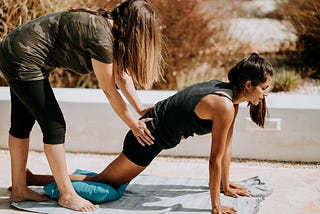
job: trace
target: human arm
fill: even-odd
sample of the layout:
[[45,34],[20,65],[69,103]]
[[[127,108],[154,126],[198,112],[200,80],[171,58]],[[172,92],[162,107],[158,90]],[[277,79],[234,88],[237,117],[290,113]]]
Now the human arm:
[[[138,98],[134,84],[132,79],[130,75],[129,75],[125,72],[124,71],[122,75],[115,73],[114,74],[115,78],[115,82],[123,94],[136,111],[136,112],[142,116],[143,115],[152,109],[154,107],[143,108]],[[142,136],[144,138],[137,140],[141,143],[141,139],[145,142],[149,145],[153,143],[154,138],[151,133],[147,128],[144,122],[148,122],[152,120],[152,118],[145,118],[142,120],[138,120],[137,123],[132,124],[130,127],[136,137],[138,136]]]
[[212,140],[210,156],[209,165],[209,184],[213,213],[223,213],[228,212],[233,213],[237,212],[233,208],[221,206],[220,199],[220,185],[221,179],[223,175],[223,161],[225,154],[227,139],[228,131],[231,126],[232,122],[232,109],[223,109],[223,108],[219,111],[217,110],[213,111],[213,118],[214,124],[212,130]]
[[220,194],[221,180],[223,168],[222,161],[224,157],[226,148],[228,132],[231,126],[233,120],[234,114],[234,108],[233,103],[228,100],[224,98],[213,95],[206,95],[197,105],[195,109],[195,113],[202,119],[213,120],[211,139],[212,137],[211,149],[209,161],[209,184],[211,200],[212,208],[213,213],[236,213],[236,210],[230,207],[221,206],[220,199]]
[[239,105],[235,103],[234,107],[235,113],[234,112],[234,117],[230,128],[229,129],[227,137],[225,153],[223,158],[222,161],[222,171],[221,184],[225,195],[233,197],[244,196],[250,196],[250,192],[244,187],[240,185],[235,184],[231,182],[230,183],[229,176],[230,166],[232,155],[232,140],[235,121],[238,111]]
[[134,85],[133,81],[130,75],[129,75],[125,72],[121,75],[120,75],[116,73],[114,74],[115,78],[115,82],[123,94],[127,99],[131,105],[141,117],[143,115],[152,109],[153,107],[144,108],[141,104],[137,95],[135,86]]
[[[150,137],[151,134],[147,128],[145,123],[150,121],[152,119],[147,118],[137,121],[128,107],[121,96],[116,87],[115,78],[112,69],[112,64],[106,64],[92,58],[92,64],[94,71],[99,83],[100,87],[108,99],[112,107],[116,113],[133,132],[139,143],[142,145],[148,144],[149,145],[153,143],[152,137]],[[136,107],[140,107],[137,104]]]

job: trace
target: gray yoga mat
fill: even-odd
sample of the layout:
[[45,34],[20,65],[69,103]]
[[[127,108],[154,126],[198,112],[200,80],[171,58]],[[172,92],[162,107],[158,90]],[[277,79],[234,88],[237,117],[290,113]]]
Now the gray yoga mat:
[[[107,213],[114,214],[155,214],[166,213],[187,214],[194,213],[198,214],[207,213],[211,213],[211,206],[210,197],[207,179],[177,178],[167,178],[143,175],[140,175],[132,180],[127,188],[123,197],[116,201],[100,204],[99,209],[88,213],[95,214],[103,214]],[[237,209],[239,214],[253,214],[258,212],[260,202],[273,191],[263,178],[256,176],[236,183],[246,186],[252,192],[252,197],[242,197],[236,198],[228,197],[221,193],[221,204],[233,207]],[[45,202],[33,202],[29,201],[19,202],[12,202],[11,206],[22,210],[41,213],[56,213],[63,214],[80,213],[58,206],[57,202],[52,200]],[[41,191],[41,188],[33,188],[34,190]]]

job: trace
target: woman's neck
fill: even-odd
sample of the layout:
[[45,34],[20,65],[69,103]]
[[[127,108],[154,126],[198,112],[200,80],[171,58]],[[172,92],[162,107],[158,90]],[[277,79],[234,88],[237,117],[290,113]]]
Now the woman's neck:
[[247,97],[242,93],[241,93],[237,95],[233,98],[233,103],[235,104],[239,104],[243,102],[247,101]]

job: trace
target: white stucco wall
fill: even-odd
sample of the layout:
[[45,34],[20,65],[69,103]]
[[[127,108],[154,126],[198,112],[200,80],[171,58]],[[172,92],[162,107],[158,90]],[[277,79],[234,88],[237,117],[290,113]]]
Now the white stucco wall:
[[[320,130],[319,126],[320,116],[320,96],[313,95],[275,94],[271,93],[267,98],[267,103],[269,111],[269,118],[264,129],[257,128],[250,120],[247,108],[245,104],[241,105],[236,123],[233,144],[233,157],[268,160],[298,161],[311,162],[320,162]],[[89,89],[66,89],[56,88],[54,91],[64,113],[65,119],[67,123],[66,146],[66,151],[77,152],[108,153],[119,153],[122,148],[122,144],[124,136],[128,129],[114,112],[101,90]],[[163,151],[161,155],[188,156],[208,156],[210,151],[210,135],[196,136],[183,141],[175,148]],[[9,88],[0,86],[0,148],[7,148],[7,142],[10,114],[10,105]],[[174,91],[137,91],[143,105],[149,106],[175,93]],[[31,150],[42,150],[43,148],[41,132],[37,124],[32,131],[30,147]]]

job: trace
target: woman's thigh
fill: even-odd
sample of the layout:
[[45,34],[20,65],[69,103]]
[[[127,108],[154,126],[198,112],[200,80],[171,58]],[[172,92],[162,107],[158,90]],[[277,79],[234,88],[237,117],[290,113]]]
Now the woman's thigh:
[[88,177],[84,180],[91,181],[105,183],[110,185],[116,188],[128,182],[129,182],[143,171],[146,167],[137,165],[131,161],[122,153],[120,153],[120,155],[114,160],[100,173],[96,176],[92,177]]
[[29,138],[30,133],[33,126],[35,122],[35,118],[34,117],[25,105],[21,101],[13,91],[14,90],[10,89],[11,103],[11,123],[9,133],[13,136],[17,138],[24,139]]
[[[20,108],[24,106],[24,111],[29,113],[29,117],[33,117],[39,124],[43,133],[44,142],[50,144],[55,144],[64,143],[65,127],[65,121],[62,113],[58,103],[55,97],[52,89],[48,80],[45,79],[43,80],[26,82],[15,80],[9,82],[11,90],[15,97],[19,100],[20,104]],[[18,114],[15,108],[16,103],[13,103],[12,115]],[[20,121],[24,118],[19,115],[14,117],[14,121]]]
[[87,178],[88,181],[102,182],[117,187],[125,183],[130,181],[144,170],[151,162],[162,150],[157,144],[142,146],[137,140],[131,131],[129,131],[126,136],[124,141],[123,152],[102,171],[98,176],[92,177]]
[[135,136],[133,135],[132,131],[129,131],[126,136],[124,141],[123,150],[124,155],[131,161],[136,164],[140,166],[148,166],[151,162],[162,150],[162,149],[158,144],[156,139],[154,143],[155,144],[142,146],[137,140]]

